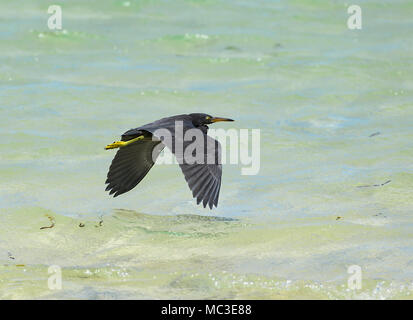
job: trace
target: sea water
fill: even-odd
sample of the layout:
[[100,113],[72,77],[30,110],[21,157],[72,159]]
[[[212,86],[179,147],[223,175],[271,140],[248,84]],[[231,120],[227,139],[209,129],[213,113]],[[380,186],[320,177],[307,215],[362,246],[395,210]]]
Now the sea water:
[[[361,1],[362,29],[348,29],[347,1],[225,1],[217,0],[157,1],[153,0],[45,1],[0,1],[0,297],[4,299],[43,298],[132,299],[289,299],[410,299],[413,291],[413,126],[412,1]],[[197,206],[177,165],[156,165],[135,189],[114,199],[104,191],[107,171],[116,150],[104,151],[104,146],[116,140],[125,131],[166,116],[196,112],[233,118],[235,122],[214,124],[218,129],[260,129],[260,172],[256,175],[241,175],[242,165],[224,164],[219,206],[214,211]],[[62,30],[48,29],[48,6],[58,4],[62,9]],[[53,270],[61,270],[61,289],[49,286]],[[352,266],[359,268],[360,289],[351,286]]]

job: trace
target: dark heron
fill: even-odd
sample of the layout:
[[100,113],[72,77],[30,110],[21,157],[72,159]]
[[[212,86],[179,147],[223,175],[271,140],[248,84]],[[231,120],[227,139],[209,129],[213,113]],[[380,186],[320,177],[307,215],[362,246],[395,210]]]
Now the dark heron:
[[[191,113],[164,118],[137,128],[126,131],[122,136],[120,141],[107,145],[105,150],[119,148],[111,164],[106,181],[106,190],[115,197],[131,190],[143,179],[152,167],[160,153],[166,146],[175,156],[191,191],[198,204],[202,202],[204,207],[209,206],[211,210],[213,205],[217,206],[221,183],[222,170],[221,159],[221,148],[219,142],[207,135],[209,124],[221,121],[233,121],[232,119],[216,117],[201,113]],[[187,139],[186,133],[191,133],[191,139]],[[190,153],[184,153],[188,149]]]

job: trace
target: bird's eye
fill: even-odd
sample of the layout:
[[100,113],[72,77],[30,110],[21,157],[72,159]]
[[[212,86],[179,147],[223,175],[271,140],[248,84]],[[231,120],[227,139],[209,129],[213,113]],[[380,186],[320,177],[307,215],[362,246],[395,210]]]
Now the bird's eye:
[[208,120],[212,118],[210,116],[206,116],[206,120]]

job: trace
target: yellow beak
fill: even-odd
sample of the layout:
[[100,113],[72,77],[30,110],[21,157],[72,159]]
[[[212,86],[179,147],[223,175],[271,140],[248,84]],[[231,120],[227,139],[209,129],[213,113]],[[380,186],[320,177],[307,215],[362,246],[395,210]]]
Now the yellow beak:
[[233,119],[225,118],[217,117],[213,117],[211,120],[212,123],[224,121],[234,121]]

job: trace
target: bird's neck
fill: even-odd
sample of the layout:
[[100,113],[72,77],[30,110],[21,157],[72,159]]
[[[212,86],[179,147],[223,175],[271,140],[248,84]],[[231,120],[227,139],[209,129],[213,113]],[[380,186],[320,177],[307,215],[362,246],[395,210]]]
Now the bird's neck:
[[198,128],[205,134],[207,134],[208,130],[209,129],[207,125],[200,125]]

